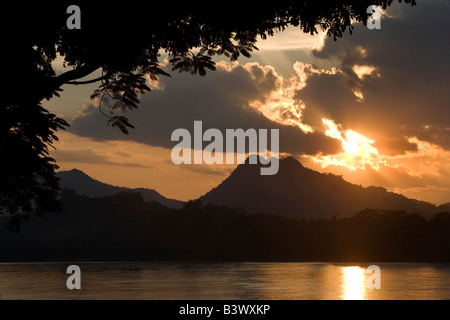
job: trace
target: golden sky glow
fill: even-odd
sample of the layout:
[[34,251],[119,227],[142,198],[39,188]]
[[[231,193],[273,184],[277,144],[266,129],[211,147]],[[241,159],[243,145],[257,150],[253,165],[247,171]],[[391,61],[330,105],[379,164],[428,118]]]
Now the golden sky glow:
[[372,74],[372,73],[376,68],[372,66],[362,65],[354,65],[352,69],[355,74],[357,75],[359,79],[363,79],[363,78]]
[[141,143],[120,141],[112,141],[102,142],[82,137],[69,133],[61,133],[60,141],[55,144],[57,150],[51,153],[57,160],[61,170],[79,169],[97,180],[113,185],[134,188],[144,187],[154,189],[166,197],[185,201],[195,199],[217,185],[230,174],[237,165],[208,165],[204,164],[198,165],[186,165],[178,166],[173,164],[171,160],[171,149],[149,146]]
[[331,165],[342,166],[354,171],[358,168],[363,170],[367,164],[378,171],[379,167],[380,156],[377,149],[372,145],[375,141],[367,138],[355,131],[351,130],[347,130],[344,132],[335,124],[333,120],[327,119],[322,119],[323,123],[326,128],[325,135],[340,141],[342,145],[343,152],[336,155],[326,156],[317,155],[312,157],[313,161],[320,164],[324,168]]
[[[232,120],[239,120],[239,116],[246,116],[255,125],[265,122],[250,117],[249,108],[273,123],[296,129],[305,139],[323,137],[319,142],[330,145],[304,149],[292,154],[306,166],[318,171],[341,175],[348,181],[365,186],[378,185],[407,196],[440,204],[450,201],[450,128],[448,124],[448,102],[443,95],[448,89],[448,58],[436,67],[439,60],[434,55],[446,53],[442,40],[434,35],[423,36],[419,33],[413,36],[420,59],[407,58],[416,51],[398,48],[406,35],[398,30],[407,23],[410,28],[418,25],[417,19],[393,8],[384,15],[382,29],[370,32],[361,26],[352,36],[335,41],[326,38],[323,32],[311,37],[292,27],[256,45],[261,49],[250,58],[231,63],[226,59],[217,61],[217,70],[200,80],[177,75],[151,84],[154,91],[143,96],[140,108],[132,113],[149,120],[160,117],[166,109],[178,104],[170,117],[160,121],[180,123],[183,117],[198,120],[204,115],[228,128],[237,128]],[[204,165],[178,166],[172,164],[170,157],[171,149],[168,145],[156,144],[151,141],[153,132],[148,131],[148,143],[144,134],[138,137],[137,131],[147,133],[142,123],[126,140],[112,129],[107,134],[97,136],[96,128],[80,136],[73,127],[59,134],[61,141],[56,144],[57,151],[51,153],[63,171],[77,168],[97,179],[114,185],[153,188],[167,197],[185,200],[197,198],[219,184],[237,166],[233,165]],[[65,86],[60,99],[53,99],[43,105],[51,111],[62,116],[72,124],[75,120],[85,117],[90,120],[87,127],[99,127],[98,131],[103,130],[106,121],[95,119],[96,110],[88,109],[92,102],[88,99],[96,84],[87,86]],[[212,108],[224,101],[235,104],[235,110],[244,112],[230,118],[225,105],[218,109]],[[195,81],[206,81],[208,88],[196,95],[189,85]],[[442,69],[442,78],[432,82]],[[432,41],[436,42],[437,50],[432,50]],[[205,104],[204,109],[196,108],[198,104]],[[331,151],[333,142],[338,150]],[[389,29],[389,23],[395,24],[395,28]],[[420,41],[426,41],[428,45],[423,47]],[[405,18],[400,22],[395,21],[400,17]],[[426,60],[427,55],[434,56]]]

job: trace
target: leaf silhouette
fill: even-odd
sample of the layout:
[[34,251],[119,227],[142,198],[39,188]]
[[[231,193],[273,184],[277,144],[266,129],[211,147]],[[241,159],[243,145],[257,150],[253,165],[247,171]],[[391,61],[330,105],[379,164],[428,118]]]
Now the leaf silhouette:
[[126,134],[127,136],[129,133],[128,128],[134,128],[134,126],[130,124],[127,118],[123,116],[113,116],[107,123],[113,127],[116,127],[120,129],[122,133]]

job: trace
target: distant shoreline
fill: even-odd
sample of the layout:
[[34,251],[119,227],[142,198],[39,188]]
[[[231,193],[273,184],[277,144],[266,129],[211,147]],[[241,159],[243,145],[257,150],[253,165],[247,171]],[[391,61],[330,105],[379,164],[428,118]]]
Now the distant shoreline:
[[138,193],[124,193],[109,197],[91,198],[66,190],[63,194],[62,201],[64,212],[57,215],[47,215],[42,218],[34,218],[24,224],[20,233],[10,233],[5,227],[0,228],[0,262],[120,261],[263,262],[356,262],[361,263],[377,261],[382,262],[450,262],[450,212],[437,213],[430,221],[419,215],[398,211],[385,211],[366,209],[347,218],[315,219],[296,219],[270,214],[249,214],[239,210],[223,206],[203,205],[199,202],[189,202],[181,209],[171,209],[154,202],[146,203]]

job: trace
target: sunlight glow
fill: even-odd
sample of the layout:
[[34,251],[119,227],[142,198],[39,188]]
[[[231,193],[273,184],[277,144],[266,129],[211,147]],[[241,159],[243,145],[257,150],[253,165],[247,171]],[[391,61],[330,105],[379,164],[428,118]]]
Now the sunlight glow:
[[366,65],[354,65],[352,69],[359,79],[363,79],[366,76],[370,76],[375,69],[375,67]]
[[342,270],[343,275],[342,290],[342,300],[364,300],[366,287],[365,270],[362,268],[354,266],[356,267],[344,267]]
[[351,130],[346,130],[344,133],[339,126],[335,124],[333,120],[323,118],[322,121],[326,128],[325,135],[338,140],[341,141],[343,152],[336,155],[328,156],[317,155],[311,158],[315,163],[319,163],[323,168],[332,165],[344,166],[354,171],[358,168],[364,169],[367,164],[378,171],[380,163],[378,150],[373,146],[374,140],[369,139],[355,131]]
[[353,92],[356,97],[357,97],[357,101],[360,102],[363,100],[364,100],[364,96],[362,92],[359,90],[355,89]]
[[323,48],[325,41],[327,37],[327,32],[323,30],[318,30],[316,34],[312,35],[308,33],[304,33],[301,29],[292,26],[288,26],[283,32],[277,32],[272,36],[267,37],[265,40],[259,39],[255,46],[261,51],[266,50],[313,50],[319,50]]
[[270,66],[260,66],[256,63],[248,63],[243,67],[248,70],[256,66],[263,70],[265,74],[269,73],[276,78],[277,88],[268,93],[265,100],[256,100],[250,102],[250,106],[262,113],[264,116],[272,121],[285,125],[296,126],[305,133],[312,133],[315,129],[309,125],[302,122],[302,115],[306,105],[296,97],[297,92],[305,87],[307,80],[311,75],[318,74],[323,74],[334,75],[343,72],[335,68],[329,70],[317,68],[310,64],[297,61],[293,66],[295,74],[289,78],[285,78],[276,72],[274,68]]

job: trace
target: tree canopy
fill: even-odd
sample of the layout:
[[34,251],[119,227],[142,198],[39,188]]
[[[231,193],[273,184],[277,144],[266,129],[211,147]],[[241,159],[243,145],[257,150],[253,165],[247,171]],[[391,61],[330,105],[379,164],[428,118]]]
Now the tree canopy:
[[[49,156],[48,150],[57,139],[56,131],[67,127],[67,122],[41,107],[41,101],[60,95],[63,85],[80,85],[97,82],[100,87],[92,93],[92,98],[98,97],[108,112],[108,123],[126,133],[133,127],[123,115],[125,111],[138,108],[139,95],[151,90],[147,84],[147,76],[156,80],[160,75],[170,76],[160,68],[162,52],[168,55],[174,71],[189,72],[203,76],[209,70],[215,70],[213,56],[222,55],[235,62],[240,56],[249,57],[256,48],[255,44],[259,37],[264,39],[292,25],[310,34],[316,33],[320,28],[327,31],[328,35],[337,39],[347,30],[352,31],[352,23],[356,21],[366,23],[368,15],[366,11],[368,6],[376,5],[386,9],[394,0],[315,0],[287,1],[234,3],[222,2],[215,3],[198,1],[181,4],[154,1],[117,3],[94,1],[76,3],[81,8],[81,30],[71,30],[65,25],[70,15],[65,11],[72,2],[60,1],[47,5],[37,2],[26,4],[18,2],[3,5],[3,15],[0,23],[3,31],[3,54],[1,66],[6,85],[0,105],[0,151],[6,161],[1,169],[0,204],[0,213],[12,216],[12,227],[17,226],[34,207],[40,213],[59,211],[57,198],[58,182],[54,175],[58,165]],[[67,71],[57,75],[53,66],[58,56],[62,57]],[[415,4],[415,0],[403,0],[407,3]],[[95,72],[98,76],[87,78]]]
[[81,196],[70,190],[64,189],[61,200],[64,210],[64,216],[50,216],[45,220],[35,219],[24,225],[22,234],[13,235],[0,228],[0,261],[71,261],[80,259],[90,261],[267,261],[379,262],[450,262],[450,212],[438,213],[428,220],[417,214],[402,211],[376,210],[366,209],[346,218],[328,219],[296,219],[271,214],[257,213],[249,214],[242,210],[223,206],[205,205],[197,201],[188,202],[183,208],[170,209],[156,202],[145,202],[139,193],[126,192],[106,197],[92,198]]

